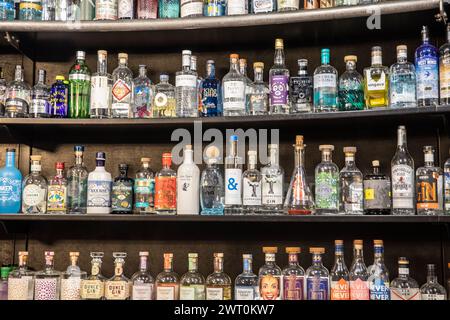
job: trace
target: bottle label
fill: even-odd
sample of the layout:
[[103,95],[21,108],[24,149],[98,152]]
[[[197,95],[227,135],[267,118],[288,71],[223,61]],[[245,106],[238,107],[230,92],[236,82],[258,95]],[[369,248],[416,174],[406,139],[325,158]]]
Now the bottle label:
[[74,80],[83,81],[90,81],[91,79],[91,78],[89,74],[73,73],[74,74],[69,74],[69,80],[74,81]]
[[197,86],[197,77],[194,75],[188,75],[184,74],[182,75],[177,75],[175,80],[175,86],[178,87],[185,87],[196,88]]
[[181,12],[180,10],[181,17],[184,17],[198,15],[203,15],[203,1],[202,1],[181,0]]
[[125,300],[129,298],[130,290],[129,291],[130,284],[126,281],[106,281],[105,284],[105,298],[108,300]]
[[32,280],[33,281],[32,277],[28,276],[23,276],[20,278],[13,278],[9,277],[8,280],[8,300],[33,300],[33,293],[29,294],[29,289],[33,284]]
[[67,207],[66,208],[67,202],[67,190],[66,186],[60,185],[49,185],[48,188],[47,211],[47,212],[62,211],[66,211]]
[[37,185],[29,184],[30,185],[26,185],[23,191],[23,203],[27,206],[36,206],[40,204],[41,202],[45,201],[45,194],[46,190],[45,189],[38,186]]
[[249,95],[250,112],[253,113],[267,113],[268,109],[268,98],[266,93],[253,93]]
[[176,177],[155,177],[155,209],[176,209]]
[[66,279],[62,278],[61,281],[61,300],[80,300],[80,289],[81,279],[82,278],[73,276],[71,277]]
[[250,287],[240,286],[236,286],[235,289],[235,300],[256,300],[256,299],[258,295],[258,287]]
[[391,288],[391,300],[420,300],[420,293],[419,288]]
[[350,300],[350,286],[349,282],[342,278],[337,281],[331,281],[331,300]]
[[449,99],[450,97],[450,52],[446,52],[440,59],[440,66],[439,70],[440,78],[440,95],[441,99]]
[[223,289],[224,288],[215,288],[207,287],[206,290],[206,300],[224,300]]
[[151,283],[141,283],[137,284],[137,283],[132,285],[132,300],[152,300],[153,294],[153,289],[154,285]]
[[223,93],[223,106],[224,110],[229,109],[245,109],[245,83],[242,81],[225,81],[223,84],[224,88]]
[[133,17],[133,0],[118,0],[118,18],[123,18],[132,19]]
[[132,209],[133,197],[133,191],[131,185],[127,185],[122,182],[118,182],[113,184],[112,191],[112,211],[130,211],[130,213]]
[[297,10],[299,9],[299,0],[279,0],[278,3],[278,10],[281,11],[279,10],[289,9],[293,9],[293,8]]
[[88,207],[111,207],[111,201],[110,197],[111,193],[111,181],[93,180],[88,180],[88,186],[87,203]]
[[439,99],[438,93],[439,95],[438,83],[439,79],[438,74],[438,65],[437,58],[432,57],[420,58],[416,63],[417,85],[417,99]]
[[364,180],[364,205],[365,209],[390,209],[391,205],[390,192],[390,182],[387,178],[382,180]]
[[91,82],[91,94],[90,99],[91,109],[108,109],[110,101],[110,92],[111,88],[108,84],[108,77],[104,76],[93,76]]
[[260,206],[262,202],[261,193],[261,183],[258,181],[252,181],[248,178],[244,178],[243,181],[243,205],[246,206]]
[[306,285],[307,295],[306,299],[309,300],[327,300],[329,299],[328,295],[329,289],[329,281],[328,277],[320,277],[315,276],[307,278]]
[[242,199],[241,195],[242,189],[241,183],[242,175],[242,169],[225,169],[225,205],[242,205]]
[[442,188],[440,185],[442,177],[436,172],[431,173],[423,175],[417,175],[416,191],[417,197],[417,209],[439,209],[439,195]]
[[386,90],[386,83],[387,85],[386,76],[386,72],[382,71],[378,79],[378,75],[377,73],[377,78],[372,77],[371,73],[372,69],[370,68],[365,71],[366,72],[366,76],[367,90],[370,91],[381,91]]
[[277,275],[263,275],[259,277],[259,290],[260,300],[281,300],[282,289],[281,285],[282,287],[281,277]]
[[350,281],[350,299],[353,300],[369,300],[369,289],[368,282],[358,278],[358,279],[354,281]]
[[446,300],[446,296],[443,294],[421,294],[421,300]]
[[347,212],[355,212],[359,211],[362,212],[363,210],[363,184],[360,182],[352,182],[348,187],[347,194],[344,194],[344,210]]
[[339,201],[338,200],[338,174],[329,172],[320,172],[316,174],[315,184],[316,182],[315,190],[316,200],[316,204],[317,208],[324,209],[328,209],[337,210]]
[[370,294],[370,300],[390,300],[390,287],[389,282],[386,282],[379,278],[376,279],[371,281],[370,282],[369,286]]
[[262,205],[278,205],[282,204],[283,196],[283,176],[281,175],[275,176],[271,176],[263,175],[262,180]]
[[133,93],[133,111],[134,117],[141,118],[147,118],[151,117],[150,111],[151,105],[152,95],[150,86],[145,85],[134,86]]
[[390,81],[390,103],[394,105],[398,103],[416,103],[416,81],[415,77],[411,75],[409,76],[392,74]]
[[308,76],[303,77],[291,77],[290,82],[290,98],[294,106],[295,111],[299,112],[303,111],[307,112],[310,111],[312,103],[312,95],[313,91],[312,78]]
[[59,294],[58,287],[59,283],[59,278],[45,278],[41,279],[37,278],[36,277],[34,286],[35,286],[34,290],[35,292],[34,296],[34,300],[59,300]]
[[274,11],[274,4],[273,0],[253,0],[253,12],[256,13],[263,13],[270,12]]
[[445,210],[448,211],[450,210],[450,172],[446,172],[444,173],[445,183]]
[[81,298],[84,299],[98,300],[101,299],[104,295],[104,283],[100,280],[82,280],[81,283]]
[[21,183],[22,185],[21,179],[17,179],[5,177],[0,177],[0,203],[6,204],[4,203],[7,202],[20,202],[21,200]]
[[28,109],[28,100],[23,99],[19,97],[13,97],[15,98],[7,97],[5,101],[5,109],[7,112],[14,113],[25,113]]
[[227,3],[227,15],[235,15],[248,14],[248,5],[245,0],[228,0]]
[[[203,111],[204,115],[208,114],[208,109],[211,112],[217,111],[218,101],[218,90],[217,86],[215,87],[203,87],[201,91]],[[214,84],[208,83],[206,84],[208,85],[212,85]]]
[[[130,103],[131,99],[131,91],[130,87],[124,80],[120,79],[118,79],[114,84],[112,90],[113,101],[116,102],[123,102],[123,103],[128,105]],[[114,103],[113,106],[114,108]]]
[[336,88],[337,86],[337,78],[336,74],[328,73],[321,73],[323,74],[318,74],[314,75],[314,89],[329,88]]
[[286,105],[288,102],[288,81],[289,77],[286,75],[274,75],[270,77],[270,105]]
[[[206,12],[205,16],[224,16],[225,14],[225,5],[221,3],[223,2],[219,2],[213,0],[207,1],[206,8]],[[229,3],[233,1],[234,0],[227,2]]]
[[410,166],[406,165],[394,165],[392,168],[392,190],[393,204],[393,208],[405,208],[412,209],[414,208],[413,201],[413,188],[414,174],[413,170]]
[[155,182],[153,178],[136,178],[134,186],[135,200],[135,208],[146,208],[153,205],[153,195],[155,191]]
[[117,20],[118,4],[118,2],[114,0],[96,0],[95,11],[96,15],[95,20]]
[[177,183],[177,201],[179,201],[179,204],[185,204],[179,208],[177,214],[198,214],[199,210],[199,202],[192,199],[199,199],[199,178],[198,171],[196,175],[195,173],[199,169],[195,166],[186,170],[180,170],[181,166],[178,170]]
[[291,275],[286,275],[288,276],[283,276],[283,300],[303,300],[304,284],[304,278],[303,276]]
[[44,99],[35,98],[31,100],[30,109],[30,113],[33,114],[49,114],[50,110],[50,104],[48,100]]
[[181,286],[180,289],[180,300],[205,300],[205,286],[203,285],[190,285],[188,286]]

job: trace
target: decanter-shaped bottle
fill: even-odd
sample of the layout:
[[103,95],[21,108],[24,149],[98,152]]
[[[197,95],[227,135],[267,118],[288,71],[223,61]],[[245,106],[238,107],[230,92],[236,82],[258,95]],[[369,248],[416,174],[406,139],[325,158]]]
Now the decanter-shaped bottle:
[[130,300],[130,293],[131,283],[129,279],[124,275],[123,267],[125,263],[125,259],[127,255],[125,252],[113,252],[114,262],[114,276],[109,279],[105,282],[105,300]]
[[92,259],[91,262],[91,274],[85,279],[81,280],[81,299],[86,300],[100,300],[104,299],[104,292],[105,286],[104,286],[106,279],[101,273],[102,258],[104,257],[104,252],[91,252],[90,255]]
[[54,251],[45,251],[45,266],[44,270],[40,271],[35,274],[34,295],[34,300],[60,300],[60,283],[61,273],[54,270]]
[[19,267],[11,272],[8,277],[8,300],[33,300],[34,292],[34,272],[28,270],[27,262],[28,262],[28,251],[19,251],[18,255],[19,259]]

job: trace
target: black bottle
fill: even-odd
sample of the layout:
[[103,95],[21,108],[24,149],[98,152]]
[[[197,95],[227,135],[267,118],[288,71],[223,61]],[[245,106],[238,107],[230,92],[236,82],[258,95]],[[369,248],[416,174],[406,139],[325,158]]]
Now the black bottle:
[[365,214],[370,215],[389,215],[391,212],[391,208],[390,179],[380,171],[380,165],[378,160],[374,160],[372,163],[372,173],[365,176],[364,181],[364,208]]
[[115,177],[112,188],[112,214],[132,214],[133,200],[133,189],[134,181],[127,176],[128,168],[128,164],[119,164],[119,175],[116,179]]

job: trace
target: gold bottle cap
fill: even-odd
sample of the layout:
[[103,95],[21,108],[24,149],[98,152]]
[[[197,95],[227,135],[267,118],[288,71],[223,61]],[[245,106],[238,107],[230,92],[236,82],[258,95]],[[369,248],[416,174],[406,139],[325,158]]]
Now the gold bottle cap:
[[372,166],[377,167],[381,166],[380,165],[380,164],[379,160],[373,160],[372,162]]
[[71,256],[79,257],[80,253],[78,252],[71,252],[70,251],[69,256],[73,257]]
[[223,258],[224,256],[224,254],[222,253],[214,253],[214,257],[217,258]]
[[218,148],[215,146],[210,146],[206,148],[205,153],[208,158],[217,158],[219,156],[220,152],[219,148]]
[[188,258],[198,258],[198,253],[188,253]]
[[165,253],[163,254],[164,258],[172,258],[173,257],[173,253]]
[[232,54],[230,54],[230,59],[239,59],[239,55],[234,53]]
[[275,49],[283,49],[284,47],[284,43],[283,39],[279,38],[275,39]]
[[325,248],[321,247],[310,247],[309,250],[310,253],[317,254],[324,254],[325,252]]
[[287,247],[285,248],[286,252],[286,253],[291,254],[297,254],[301,253],[301,248],[299,247]]
[[28,254],[28,251],[19,251],[18,254],[20,256],[28,256],[29,252]]
[[334,145],[319,145],[319,149],[320,151],[325,150],[335,151],[334,150]]
[[276,247],[263,247],[263,250],[261,250],[265,253],[274,253],[274,254],[278,252],[278,248]]
[[301,135],[296,135],[296,143],[294,144],[299,145],[303,145],[304,139],[305,138]]
[[353,243],[355,245],[363,245],[363,240],[361,240],[357,239],[359,240],[354,240]]
[[409,260],[405,257],[399,257],[398,262],[398,264],[409,264]]
[[343,152],[347,154],[348,153],[353,154],[357,152],[357,148],[352,146],[347,146],[349,147],[344,147],[343,150]]
[[373,240],[374,246],[380,245],[378,246],[383,246],[383,240]]
[[253,66],[255,70],[257,68],[262,68],[263,70],[264,66],[264,63],[262,62],[254,62]]
[[149,252],[147,251],[140,251],[139,254],[139,256],[149,256]]
[[42,157],[41,155],[33,155],[29,157],[31,158],[30,159],[33,161],[41,161]]
[[355,55],[348,55],[344,57],[344,62],[352,61],[357,62],[357,56]]
[[342,240],[335,240],[335,245],[343,245],[344,243],[344,241]]
[[64,81],[65,79],[66,78],[62,75],[57,75],[55,78],[55,80],[59,80]]
[[118,56],[119,59],[128,59],[128,54],[126,53],[119,53]]
[[143,157],[142,159],[141,157],[141,162],[146,163],[151,162],[151,158],[147,157]]

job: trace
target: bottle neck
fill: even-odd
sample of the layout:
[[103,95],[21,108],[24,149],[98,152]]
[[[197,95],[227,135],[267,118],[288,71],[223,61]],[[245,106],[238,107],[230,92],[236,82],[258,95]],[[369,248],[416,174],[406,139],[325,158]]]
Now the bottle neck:
[[265,264],[269,266],[274,266],[275,264],[275,254],[273,253],[266,253],[265,256]]
[[23,73],[21,68],[16,68],[15,73],[15,81],[22,81],[22,75]]
[[424,161],[425,167],[434,167],[434,157],[433,153],[425,153],[424,156]]
[[45,269],[48,270],[52,270],[54,267],[54,261],[53,256],[46,256],[45,259]]
[[307,69],[303,67],[299,67],[298,74],[300,76],[306,76],[307,74]]
[[126,68],[128,63],[127,59],[121,58],[120,60],[119,58],[119,62],[118,66],[124,68],[125,66]]
[[384,248],[379,246],[375,246],[374,251],[374,264],[384,264]]
[[295,152],[294,150],[295,156],[295,166],[298,167],[304,167],[305,159],[305,152],[304,148],[295,147]]
[[165,257],[164,262],[164,271],[167,272],[172,272],[173,268],[173,258],[171,257]]
[[70,258],[71,262],[71,266],[78,266],[78,257],[76,256],[71,256]]
[[188,268],[189,272],[194,273],[196,273],[198,270],[198,257],[189,257],[188,260]]
[[274,65],[281,67],[284,67],[285,65],[285,60],[284,49],[280,48],[279,49],[275,49],[274,60]]
[[96,163],[96,167],[100,169],[104,169],[105,165],[105,160],[98,160],[97,158]]
[[398,137],[397,146],[399,150],[399,148],[406,149],[407,145],[407,141],[406,132],[405,130],[398,130]]
[[244,258],[243,261],[243,273],[250,273],[254,272],[252,270],[252,259],[248,258]]
[[64,169],[56,169],[56,176],[61,177],[63,177],[63,173]]
[[346,66],[346,70],[349,71],[355,71],[356,69],[356,65],[355,61],[347,61]]
[[45,72],[41,72],[43,73],[39,73],[38,78],[38,84],[45,84],[46,78]]
[[247,77],[247,65],[245,64],[240,64],[239,67],[239,72],[243,75]]
[[403,64],[407,62],[407,57],[404,55],[397,55],[397,61],[399,64]]
[[215,78],[215,65],[213,64],[208,64],[207,67],[207,77],[210,78]]
[[127,170],[125,169],[120,169],[119,173],[120,171],[119,176],[122,178],[126,178],[127,176]]
[[96,258],[94,258],[91,263],[92,264],[91,271],[91,275],[95,276],[99,274],[100,274],[101,265],[102,261],[100,259]]
[[354,249],[354,264],[359,264],[364,263],[363,254],[363,250],[361,249]]
[[183,163],[186,164],[193,164],[193,150],[185,150],[184,152],[184,156]]
[[258,68],[257,67],[254,71],[254,81],[257,82],[263,82],[263,70],[262,70]]
[[14,167],[15,165],[15,152],[7,152],[6,156],[6,160],[5,163],[6,167]]
[[107,60],[106,58],[102,59],[104,58],[98,60],[97,69],[98,73],[104,74],[107,73]]
[[81,166],[83,163],[83,154],[81,153],[82,154],[77,154],[75,157],[75,164]]
[[373,174],[375,175],[379,175],[380,173],[380,167],[378,166],[373,166]]
[[288,262],[289,266],[294,267],[292,266],[297,266],[298,264],[298,254],[296,253],[290,253],[288,257]]
[[382,64],[382,58],[381,54],[376,54],[378,55],[372,55],[372,57],[371,62],[372,66],[381,66]]
[[215,257],[214,260],[214,272],[217,273],[222,273],[223,271],[223,258],[217,257]]
[[399,269],[398,270],[400,279],[401,278],[405,278],[409,277],[409,265],[406,265],[403,264],[399,265]]
[[232,157],[236,157],[237,155],[237,141],[231,141],[230,148],[230,156]]
[[436,277],[434,269],[428,269],[427,278],[427,282],[430,283],[437,283],[437,275]]
[[327,151],[328,152],[322,152],[322,162],[332,162],[332,153]]
[[270,161],[270,166],[278,166],[279,160],[278,149],[274,148],[270,149],[270,157],[269,155]]
[[143,272],[147,271],[147,256],[140,256],[140,271]]
[[122,276],[123,272],[123,270],[124,260],[122,259],[116,259],[115,264],[115,276]]
[[147,72],[146,68],[140,68],[139,71],[139,76],[143,78],[143,77],[147,77]]
[[312,259],[312,264],[315,266],[320,266],[321,268],[322,264],[322,255],[320,254],[313,254]]
[[27,269],[27,258],[28,260],[27,256],[23,255],[19,255],[19,268],[22,269]]

